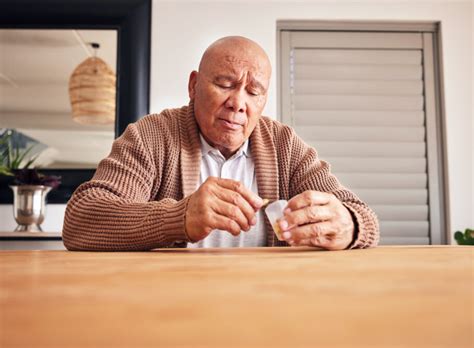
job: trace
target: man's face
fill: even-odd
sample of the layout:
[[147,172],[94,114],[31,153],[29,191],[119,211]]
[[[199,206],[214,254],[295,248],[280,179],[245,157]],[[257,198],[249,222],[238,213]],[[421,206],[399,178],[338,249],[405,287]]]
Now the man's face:
[[266,103],[270,74],[270,68],[267,57],[247,49],[234,50],[230,49],[214,53],[203,63],[199,72],[193,71],[190,76],[189,87],[190,98],[194,100],[194,106],[195,116],[201,132],[208,143],[220,150],[225,157],[229,157],[236,152],[250,135],[255,127]]

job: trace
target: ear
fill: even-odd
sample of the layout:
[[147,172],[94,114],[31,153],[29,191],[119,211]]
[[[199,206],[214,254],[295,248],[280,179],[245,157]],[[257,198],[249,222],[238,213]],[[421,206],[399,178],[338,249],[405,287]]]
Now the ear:
[[196,71],[192,71],[189,77],[188,87],[188,91],[189,97],[192,101],[194,98],[196,93],[196,89],[195,87],[197,82],[198,72]]

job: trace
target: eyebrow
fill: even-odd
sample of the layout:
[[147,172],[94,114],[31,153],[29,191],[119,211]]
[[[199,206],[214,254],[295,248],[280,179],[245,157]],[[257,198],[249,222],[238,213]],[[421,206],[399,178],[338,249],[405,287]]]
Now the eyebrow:
[[250,84],[254,86],[262,92],[265,92],[266,90],[262,84],[258,81],[253,78],[252,79]]
[[214,78],[214,81],[219,82],[236,82],[237,80],[237,78],[232,76],[226,75],[219,75]]
[[[238,80],[235,76],[227,75],[219,75],[213,80],[216,82],[238,82]],[[261,92],[265,92],[265,88],[264,87],[260,82],[253,78],[251,78],[250,83],[251,86],[256,88],[260,90]]]

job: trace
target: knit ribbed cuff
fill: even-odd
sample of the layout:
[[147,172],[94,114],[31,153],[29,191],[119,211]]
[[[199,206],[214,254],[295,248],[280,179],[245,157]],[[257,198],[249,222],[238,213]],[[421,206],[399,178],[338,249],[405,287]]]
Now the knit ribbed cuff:
[[160,216],[159,220],[161,239],[166,245],[177,244],[181,244],[190,241],[185,231],[185,219],[189,196],[179,201],[166,204],[166,209],[160,208]]
[[351,249],[364,248],[370,246],[370,243],[368,243],[369,235],[370,231],[367,231],[364,220],[363,216],[353,207],[346,203],[342,203],[350,212],[354,222],[355,227],[354,228],[354,237],[352,243],[345,249]]

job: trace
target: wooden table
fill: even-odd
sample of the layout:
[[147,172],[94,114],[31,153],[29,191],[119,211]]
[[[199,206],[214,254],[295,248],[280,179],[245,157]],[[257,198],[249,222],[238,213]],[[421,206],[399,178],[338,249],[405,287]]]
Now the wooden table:
[[89,253],[58,251],[0,251],[0,346],[80,347],[93,346],[124,347],[370,347],[473,347],[473,331],[474,247],[420,247],[379,247],[375,249],[329,252],[306,248],[263,248],[188,250],[166,249],[145,253]]

